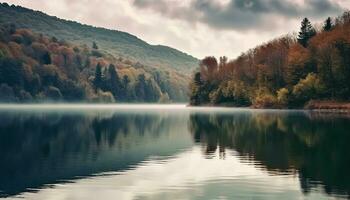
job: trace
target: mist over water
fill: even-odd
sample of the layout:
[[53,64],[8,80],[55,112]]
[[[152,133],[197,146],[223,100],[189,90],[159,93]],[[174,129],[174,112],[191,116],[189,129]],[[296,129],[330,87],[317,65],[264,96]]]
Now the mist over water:
[[339,114],[298,111],[259,110],[225,108],[191,108],[184,105],[72,105],[56,104],[54,105],[0,105],[0,198],[49,199],[236,199],[313,199],[349,198],[350,190],[350,159],[348,155],[350,136],[350,118]]

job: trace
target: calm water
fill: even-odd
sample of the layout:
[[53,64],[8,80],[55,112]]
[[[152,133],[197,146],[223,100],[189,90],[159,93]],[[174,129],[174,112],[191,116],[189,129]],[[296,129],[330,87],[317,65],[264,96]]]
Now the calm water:
[[151,105],[83,106],[85,105],[8,106],[0,105],[0,198],[44,200],[135,199],[238,199],[348,199],[350,192],[350,118],[345,115],[312,113],[300,111],[279,111],[218,108],[187,108],[182,105],[161,106]]

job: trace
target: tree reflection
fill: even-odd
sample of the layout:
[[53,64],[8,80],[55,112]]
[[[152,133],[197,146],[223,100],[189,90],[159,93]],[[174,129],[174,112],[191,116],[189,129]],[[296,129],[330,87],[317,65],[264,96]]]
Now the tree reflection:
[[97,173],[121,170],[125,170],[143,161],[151,155],[171,155],[178,151],[176,144],[182,146],[181,141],[170,141],[168,135],[174,134],[170,131],[176,130],[173,126],[178,127],[186,121],[180,116],[168,116],[157,113],[134,113],[82,112],[71,113],[63,112],[36,113],[28,112],[0,112],[0,197],[14,195],[27,190],[27,188],[39,188],[46,184],[52,184],[66,180],[72,180],[78,177],[90,176]]
[[222,156],[226,148],[235,149],[244,161],[251,161],[260,167],[267,169],[271,174],[294,174],[298,172],[301,186],[304,192],[307,193],[312,189],[321,185],[326,193],[331,194],[350,195],[350,158],[347,154],[350,150],[349,142],[350,140],[349,128],[350,118],[339,116],[330,116],[319,114],[310,114],[299,112],[242,112],[234,114],[203,114],[195,113],[190,116],[190,122],[189,126],[195,140],[203,144],[205,149],[204,154],[209,156],[219,148]]

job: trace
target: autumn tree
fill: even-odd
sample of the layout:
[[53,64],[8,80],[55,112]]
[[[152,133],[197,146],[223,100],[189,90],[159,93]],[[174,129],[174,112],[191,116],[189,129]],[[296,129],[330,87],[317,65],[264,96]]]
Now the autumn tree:
[[301,78],[305,78],[307,74],[311,72],[311,71],[308,67],[308,63],[310,59],[310,54],[309,50],[302,47],[301,45],[297,43],[290,48],[288,52],[287,62],[285,67],[285,71],[284,74],[287,85],[287,86],[290,90],[292,86],[298,83]]
[[213,79],[218,71],[218,63],[216,58],[214,57],[206,57],[200,62],[201,76],[205,81],[209,80],[209,81]]

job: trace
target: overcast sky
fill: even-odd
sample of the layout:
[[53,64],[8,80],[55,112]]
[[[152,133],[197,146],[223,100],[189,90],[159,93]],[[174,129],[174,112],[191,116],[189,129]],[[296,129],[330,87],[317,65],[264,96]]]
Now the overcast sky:
[[298,31],[301,19],[307,16],[314,23],[323,21],[328,16],[337,16],[350,7],[350,0],[7,0],[6,3],[19,5],[44,12],[62,18],[81,22],[86,24],[125,31],[135,35],[149,43],[167,45],[188,53],[198,58],[210,55],[219,56],[223,55],[233,58],[237,56],[242,52],[262,43],[281,35]]

